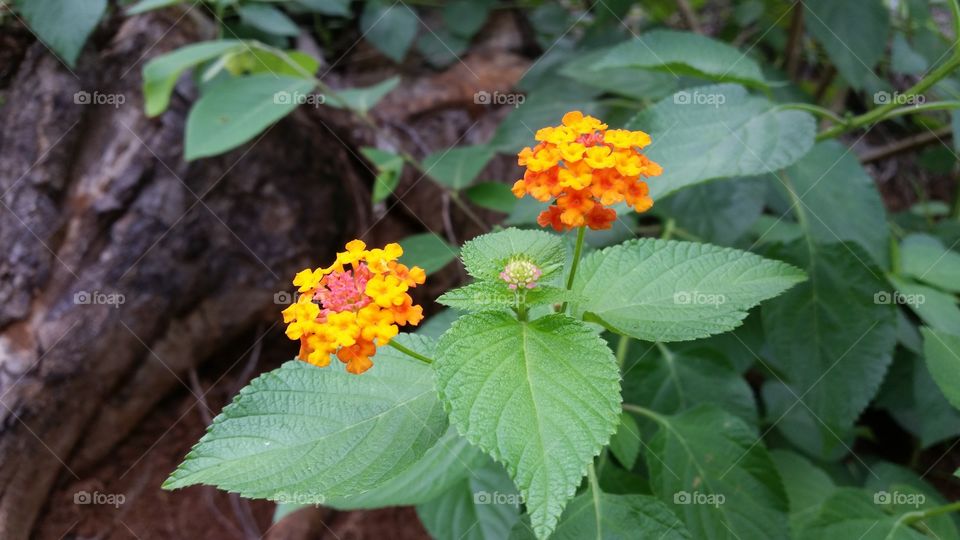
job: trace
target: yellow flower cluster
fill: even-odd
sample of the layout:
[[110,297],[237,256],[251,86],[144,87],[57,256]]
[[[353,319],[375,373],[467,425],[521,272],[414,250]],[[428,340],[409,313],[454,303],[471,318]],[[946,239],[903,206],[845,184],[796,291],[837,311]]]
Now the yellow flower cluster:
[[424,283],[426,276],[424,270],[418,267],[409,268],[396,260],[404,253],[399,244],[389,244],[382,248],[367,250],[365,242],[354,240],[346,244],[346,251],[338,253],[335,263],[326,268],[306,269],[298,273],[293,280],[300,294],[298,301],[283,311],[283,319],[287,325],[286,334],[290,339],[300,340],[301,346],[298,358],[311,364],[323,367],[329,365],[331,355],[335,353],[351,373],[361,374],[373,365],[370,359],[375,353],[378,346],[387,345],[403,325],[417,325],[423,318],[422,307],[413,303],[408,290]]
[[518,165],[526,167],[524,178],[514,184],[512,193],[519,198],[527,194],[540,201],[546,202],[555,199],[555,203],[539,216],[538,222],[542,227],[550,226],[559,231],[585,226],[595,229],[608,229],[616,217],[615,211],[607,207],[624,200],[640,213],[648,210],[653,204],[647,185],[641,178],[661,175],[662,168],[639,151],[651,143],[651,137],[642,131],[608,130],[608,126],[592,116],[584,116],[579,110],[564,114],[561,125],[542,128],[534,135],[539,144],[532,148],[526,147],[518,154]]

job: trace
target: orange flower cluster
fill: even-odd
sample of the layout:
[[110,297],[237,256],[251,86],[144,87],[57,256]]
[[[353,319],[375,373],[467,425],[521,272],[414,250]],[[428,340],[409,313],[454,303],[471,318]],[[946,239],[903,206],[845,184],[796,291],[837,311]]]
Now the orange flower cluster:
[[596,118],[574,111],[564,114],[562,125],[540,129],[535,135],[538,145],[525,148],[518,154],[518,165],[526,167],[524,178],[514,184],[512,191],[519,198],[527,194],[544,203],[555,199],[555,203],[538,216],[538,223],[543,227],[551,226],[558,231],[584,226],[594,229],[609,229],[617,214],[608,206],[625,201],[638,212],[644,212],[653,206],[647,184],[641,178],[661,175],[662,168],[639,151],[651,143],[651,137],[642,131],[610,130]]
[[414,304],[407,290],[425,282],[426,275],[423,269],[415,267],[410,268],[396,261],[404,252],[399,244],[388,244],[382,249],[367,250],[364,242],[355,239],[346,245],[346,251],[337,254],[336,262],[328,268],[306,269],[296,274],[293,284],[299,287],[300,296],[296,302],[283,311],[284,322],[288,324],[285,335],[301,342],[298,358],[311,364],[323,367],[329,365],[331,353],[347,365],[347,371],[357,374],[363,373],[373,365],[370,359],[375,353],[378,346],[387,345],[403,325],[417,325],[423,318],[422,307]]

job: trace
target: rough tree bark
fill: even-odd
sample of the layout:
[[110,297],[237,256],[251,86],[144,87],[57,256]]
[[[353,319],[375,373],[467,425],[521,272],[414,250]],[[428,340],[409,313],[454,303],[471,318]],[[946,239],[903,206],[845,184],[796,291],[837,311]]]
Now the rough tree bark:
[[[11,77],[0,110],[0,423],[0,539],[25,539],[59,474],[78,475],[104,457],[163,396],[182,386],[187,372],[229,342],[263,323],[277,323],[274,293],[289,290],[289,276],[309,263],[329,258],[346,237],[385,228],[392,239],[422,226],[441,231],[446,221],[436,210],[439,192],[425,183],[404,200],[400,219],[379,220],[387,207],[372,215],[368,197],[370,172],[350,147],[373,143],[385,146],[403,144],[418,155],[454,143],[474,118],[444,115],[434,136],[410,142],[409,126],[397,126],[394,134],[361,132],[341,111],[301,108],[255,142],[226,155],[187,164],[182,161],[183,126],[192,90],[183,80],[168,112],[154,120],[142,115],[140,67],[145,60],[196,39],[200,32],[176,12],[128,18],[99,31],[100,52],[86,51],[77,69],[70,71],[37,42],[27,43],[24,55],[0,54],[0,76]],[[467,105],[477,89],[508,91],[528,64],[510,54],[494,55],[481,47],[481,52],[431,81],[406,84],[378,112],[387,120],[404,125],[430,109]],[[118,107],[74,103],[75,92],[123,95],[126,103]],[[418,180],[407,173],[400,191]],[[486,125],[493,126],[493,111],[483,111]],[[497,47],[501,52],[515,46],[509,39]],[[98,302],[121,299],[119,306]],[[473,133],[460,144],[482,136]]]

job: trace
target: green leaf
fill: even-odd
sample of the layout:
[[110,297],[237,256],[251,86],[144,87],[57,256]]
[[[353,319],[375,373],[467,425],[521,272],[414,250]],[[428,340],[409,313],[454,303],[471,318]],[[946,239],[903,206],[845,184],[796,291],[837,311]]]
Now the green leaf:
[[[378,487],[411,466],[435,444],[448,425],[430,376],[430,368],[390,348],[382,348],[375,357],[376,366],[360,377],[346,372],[340,365],[320,368],[295,360],[252,381],[222,412],[164,485],[164,489],[175,489],[197,484],[207,484],[251,498],[263,498],[310,503],[359,494]],[[397,336],[403,344],[425,354],[430,354],[430,341],[418,336]]]
[[711,403],[737,416],[751,424],[755,424],[757,420],[756,405],[751,387],[729,364],[724,358],[707,350],[673,351],[661,345],[657,347],[637,347],[643,354],[627,362],[624,369],[623,394],[626,401],[667,414],[674,414],[704,403]]
[[563,269],[566,257],[566,251],[560,237],[542,231],[511,228],[479,236],[465,243],[460,251],[465,268],[470,275],[479,280],[498,280],[507,262],[515,256],[525,256],[542,270],[541,282],[548,283],[550,278],[556,277]]
[[947,291],[954,292],[960,292],[960,282],[957,278],[960,274],[960,253],[946,249],[938,238],[922,234],[911,234],[904,238],[900,246],[901,272],[905,275]]
[[610,47],[584,53],[579,55],[559,69],[558,73],[583,85],[630,98],[643,101],[658,100],[673,94],[679,87],[679,79],[669,72],[633,67],[613,68],[597,68],[598,63],[616,47]]
[[452,422],[461,434],[507,467],[509,473],[521,491],[537,537],[543,539],[553,531],[566,503],[574,494],[592,460],[606,444],[618,425],[620,412],[619,372],[613,355],[600,338],[582,323],[560,314],[549,315],[531,322],[521,322],[504,313],[487,312],[467,315],[458,320],[440,340],[435,364],[439,391]]
[[445,67],[458,60],[460,54],[463,54],[470,44],[469,40],[450,33],[446,28],[441,27],[431,31],[421,34],[416,43],[417,50],[421,53],[430,65],[434,67]]
[[791,190],[794,196],[788,199],[794,202],[791,209],[798,216],[798,220],[808,236],[819,243],[832,243],[842,241],[854,241],[861,245],[878,264],[885,268],[889,265],[889,228],[886,222],[884,207],[874,181],[866,172],[850,149],[835,141],[820,142],[807,154],[781,174],[777,174],[774,183],[784,190]]
[[419,24],[416,14],[403,2],[391,3],[375,0],[366,4],[360,19],[360,28],[364,37],[382,53],[397,62],[402,61],[410,47],[417,32]]
[[798,538],[802,540],[815,540],[839,538],[856,538],[860,540],[930,540],[927,536],[920,534],[907,523],[901,520],[902,514],[888,514],[882,505],[874,503],[875,494],[859,488],[837,488],[833,494],[823,501],[817,515]]
[[[479,281],[446,292],[437,299],[437,303],[456,309],[464,311],[491,311],[506,310],[517,306],[517,293],[509,289],[506,283],[502,281]],[[525,290],[525,305],[532,306],[551,304],[558,304],[563,302],[577,299],[577,296],[562,288],[539,284],[536,288]]]
[[808,33],[822,45],[842,77],[852,86],[857,89],[862,89],[869,80],[877,78],[872,69],[884,55],[890,28],[890,17],[888,9],[881,0],[805,0],[804,5],[804,25]]
[[126,15],[131,16],[178,4],[184,1],[182,0],[140,0],[140,1],[126,8]]
[[686,341],[728,331],[740,325],[748,310],[763,300],[776,296],[805,278],[797,268],[777,261],[768,260],[751,253],[704,244],[648,239],[640,239],[592,253],[584,258],[572,289],[587,300],[573,305],[573,312],[602,323],[612,331],[647,341]]
[[185,139],[185,158],[189,160],[221,154],[251,140],[268,127],[294,110],[299,104],[297,97],[308,94],[314,87],[313,81],[290,77],[259,74],[246,77],[226,79],[211,86],[195,104],[188,115]]
[[[684,525],[670,509],[656,498],[644,495],[616,495],[589,491],[575,498],[566,509],[555,533],[551,536],[551,540],[581,540],[590,538],[600,540],[641,539],[676,540],[692,538]],[[525,540],[534,537],[525,524],[517,524],[510,536],[510,540]]]
[[943,441],[960,435],[960,412],[949,403],[934,381],[923,359],[911,352],[899,351],[896,355],[883,386],[874,404],[887,410],[904,429],[919,438],[921,447],[925,449]]
[[470,476],[463,479],[446,492],[435,498],[417,506],[417,513],[422,523],[433,538],[467,540],[501,540],[507,536],[520,517],[520,496],[503,467],[490,461],[484,456],[487,461],[485,466],[477,467]]
[[770,353],[768,362],[789,386],[794,397],[789,402],[799,406],[792,409],[813,414],[824,440],[835,441],[835,433],[848,430],[876,393],[891,362],[896,338],[896,319],[894,306],[876,302],[875,298],[885,289],[881,271],[875,266],[865,264],[869,259],[858,245],[845,243],[824,245],[800,242],[785,247],[778,255],[789,262],[807,267],[810,280],[764,306],[762,312]]
[[58,56],[71,67],[75,67],[77,59],[88,37],[96,27],[105,13],[107,6],[107,0],[16,0],[17,10],[37,37]]
[[508,214],[512,212],[517,203],[517,199],[512,192],[510,186],[497,182],[484,182],[469,187],[465,192],[470,201],[483,208]]
[[[516,153],[524,147],[535,145],[534,134],[530,131],[544,126],[560,124],[563,114],[572,110],[580,110],[585,114],[594,114],[599,107],[592,99],[601,92],[597,89],[575,84],[558,84],[554,83],[544,88],[539,88],[525,96],[521,104],[517,93],[516,98],[517,105],[499,125],[489,146],[500,153]],[[479,98],[475,95],[475,101]]]
[[929,64],[924,56],[912,48],[902,32],[897,32],[894,37],[891,48],[891,69],[900,74],[921,76],[929,69]]
[[147,115],[151,117],[157,116],[166,110],[169,104],[170,96],[177,81],[184,71],[212,59],[233,51],[243,50],[243,42],[238,40],[221,40],[196,43],[182,47],[174,51],[152,59],[143,68],[145,110]]
[[920,328],[924,338],[924,354],[928,368],[933,379],[944,395],[953,406],[960,409],[960,336],[941,331],[936,331],[929,328]]
[[441,438],[419,460],[399,474],[372,490],[356,495],[337,498],[327,498],[323,504],[342,510],[355,509],[367,509],[391,506],[402,506],[422,504],[431,501],[469,477],[474,472],[489,465],[489,457],[457,434],[456,429],[451,426]]
[[[877,462],[870,465],[870,475],[866,477],[865,487],[874,493],[875,501],[893,513],[898,514],[935,508],[948,503],[936,489],[916,473],[907,468],[887,462]],[[935,516],[922,520],[920,527],[930,531],[932,537],[941,540],[957,540],[960,536],[952,517],[948,514]]]
[[363,147],[360,152],[369,160],[373,163],[377,170],[372,196],[373,203],[380,202],[386,199],[397,187],[404,164],[403,157],[395,154],[370,147]]
[[628,470],[632,469],[640,452],[641,434],[639,427],[630,413],[621,412],[620,425],[617,431],[611,439],[609,445],[611,451],[618,461]]
[[935,289],[918,284],[914,282],[891,275],[887,277],[892,285],[896,288],[899,295],[895,296],[888,294],[882,299],[897,304],[906,304],[922,321],[933,329],[960,334],[960,310],[954,297]]
[[764,87],[766,83],[758,64],[744,53],[729,45],[696,33],[667,30],[655,30],[645,33],[637,39],[626,42],[614,48],[605,57],[595,64],[595,69],[626,68],[644,68],[662,70],[677,76],[690,75],[718,81],[728,81]]
[[816,125],[813,116],[803,111],[778,109],[764,98],[749,95],[743,87],[727,84],[683,90],[640,113],[626,124],[628,129],[642,130],[651,134],[653,143],[646,154],[664,168],[663,175],[649,180],[651,195],[656,200],[671,192],[693,184],[717,178],[756,175],[781,169],[793,163],[809,151],[813,145]]
[[651,485],[656,495],[670,506],[682,519],[694,538],[748,540],[752,539],[787,538],[786,496],[771,458],[753,430],[740,419],[709,406],[700,406],[675,416],[657,416],[660,428],[647,447],[647,461]]
[[314,12],[332,16],[340,16],[345,17],[351,15],[350,6],[350,0],[297,0],[297,2]]
[[744,235],[763,213],[767,186],[756,178],[733,178],[727,180],[694,185],[673,194],[656,204],[655,210],[675,219],[677,226],[695,235],[703,241],[723,245],[729,245]]
[[270,34],[282,36],[294,37],[298,35],[300,31],[296,24],[288,16],[278,9],[270,5],[254,3],[241,4],[236,8],[242,22],[249,26]]
[[426,174],[437,182],[454,190],[458,190],[468,187],[482,170],[493,156],[494,152],[487,145],[454,148],[436,152],[424,158],[423,164]]
[[[798,399],[802,395],[776,378],[768,378],[761,386],[760,392],[766,416],[763,422],[776,428],[778,433],[798,450],[823,462],[837,462],[848,456],[856,438],[855,426],[835,427],[827,426]],[[770,365],[766,364],[766,369],[770,369]]]
[[[223,66],[233,75],[264,73],[275,75],[283,75],[311,80],[319,67],[319,61],[308,54],[298,51],[288,51],[284,53],[286,58],[275,52],[261,48],[245,48],[224,55]],[[205,78],[209,79],[216,74],[211,67],[204,74]]]
[[454,34],[463,38],[469,39],[480,30],[486,21],[490,10],[495,3],[489,0],[450,0],[442,9],[442,15],[445,26]]
[[326,100],[325,104],[335,108],[345,108],[365,114],[372,108],[399,84],[400,77],[394,76],[372,86],[360,88],[350,88],[341,90],[337,90],[335,95]]
[[405,252],[399,261],[409,266],[420,266],[428,275],[441,270],[456,258],[457,250],[434,233],[423,233],[406,237],[399,242]]
[[774,462],[785,489],[789,503],[789,517],[790,529],[794,537],[801,532],[816,515],[824,498],[830,495],[837,488],[831,478],[821,469],[814,465],[806,458],[798,454],[784,450],[774,450],[769,453]]

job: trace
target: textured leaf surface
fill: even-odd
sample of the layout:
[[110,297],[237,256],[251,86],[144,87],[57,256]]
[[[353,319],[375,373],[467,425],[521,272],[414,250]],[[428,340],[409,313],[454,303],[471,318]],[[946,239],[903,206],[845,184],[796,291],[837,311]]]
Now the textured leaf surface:
[[[551,536],[551,540],[611,540],[644,539],[672,540],[689,539],[690,536],[683,524],[669,508],[654,497],[643,495],[617,495],[601,493],[594,496],[594,492],[588,491],[574,499],[566,509],[555,533]],[[524,540],[533,537],[526,525],[521,523],[514,527],[510,540]]]
[[884,507],[874,502],[874,493],[862,489],[848,488],[839,488],[831,496],[824,500],[817,515],[798,538],[802,540],[815,540],[839,538],[856,538],[860,540],[922,540],[930,538],[914,530],[909,524],[899,521],[903,514],[890,514],[884,511]]
[[785,260],[808,268],[810,280],[763,306],[763,321],[771,353],[769,362],[804,405],[798,405],[799,411],[812,413],[825,439],[836,440],[831,431],[842,432],[850,427],[877,392],[891,361],[896,338],[896,320],[894,306],[876,302],[877,295],[888,289],[878,267],[865,264],[870,259],[856,244],[807,244],[801,241],[786,247],[782,254]]
[[642,239],[592,253],[583,259],[572,290],[586,299],[574,306],[574,313],[594,315],[612,330],[646,341],[680,341],[696,339],[731,330],[740,325],[748,310],[760,302],[777,295],[804,279],[802,272],[787,264],[769,260],[747,252],[697,243]]
[[[509,289],[505,282],[489,281],[482,281],[469,284],[445,293],[438,298],[437,302],[452,308],[468,311],[488,311],[505,310],[516,306],[517,300],[515,292]],[[572,292],[558,287],[541,285],[526,291],[525,304],[531,306],[560,303],[577,298]]]
[[835,141],[820,142],[807,154],[775,179],[770,179],[773,185],[792,190],[795,196],[792,211],[796,214],[803,214],[803,218],[798,220],[808,236],[821,243],[832,243],[842,241],[852,241],[860,244],[879,266],[888,267],[889,229],[886,223],[885,210],[875,183],[850,149]]
[[[320,368],[295,360],[252,381],[219,416],[163,486],[172,489],[205,483],[248,497],[323,503],[326,499],[361,494],[382,484],[416,462],[437,441],[447,428],[447,420],[432,384],[430,368],[389,348],[378,350],[373,368],[362,376],[349,374],[339,365]],[[401,336],[396,339],[424,354],[430,354],[429,340],[418,336]]]
[[505,265],[512,257],[520,255],[527,257],[540,268],[543,273],[541,281],[545,281],[561,272],[565,262],[566,252],[561,237],[541,231],[510,228],[502,231],[479,236],[465,243],[461,251],[461,257],[468,273],[475,278],[481,280],[497,280]]
[[928,235],[918,234],[908,235],[902,242],[901,247],[902,273],[908,276],[950,292],[960,292],[960,253],[946,249],[939,239]]
[[530,322],[520,322],[504,313],[478,313],[463,317],[441,338],[435,364],[440,395],[450,413],[450,420],[465,437],[504,464],[523,494],[533,529],[539,538],[546,538],[554,528],[566,503],[581,482],[588,465],[606,443],[619,424],[620,406],[619,372],[612,354],[603,341],[583,324],[564,315],[552,315]]
[[676,93],[639,114],[627,123],[627,129],[642,130],[652,135],[653,143],[646,151],[650,158],[662,165],[664,171],[662,175],[649,180],[651,196],[656,200],[671,192],[693,184],[717,178],[756,175],[781,169],[791,164],[808,152],[813,145],[815,132],[815,121],[809,113],[793,110],[778,110],[766,99],[751,95],[741,86],[726,84],[689,89]]
[[647,448],[647,462],[653,491],[680,516],[695,539],[752,539],[787,538],[787,500],[779,477],[767,451],[758,440],[758,435],[740,419],[709,406],[701,406],[675,416],[661,417],[661,427]]
[[624,370],[623,393],[625,401],[639,405],[667,414],[675,414],[704,403],[711,403],[731,413],[752,424],[756,423],[757,414],[753,391],[744,379],[720,356],[705,350],[694,350],[687,352],[667,350],[665,346],[660,348],[642,347],[642,355],[626,364]]
[[437,539],[478,540],[503,540],[520,519],[520,497],[515,487],[501,465],[492,462],[485,456],[487,463],[483,466],[477,467],[469,477],[464,478],[445,493],[418,506],[417,513],[425,528]]
[[824,498],[830,495],[836,487],[831,478],[821,469],[814,465],[806,458],[798,454],[784,450],[774,450],[769,453],[773,460],[784,485],[789,503],[790,514],[789,519],[791,532],[795,535],[802,531],[817,514]]
[[806,0],[804,4],[804,25],[808,33],[821,43],[843,78],[855,88],[863,88],[866,83],[872,79],[877,79],[872,69],[884,55],[890,28],[890,17],[888,9],[882,0]]
[[622,412],[620,420],[620,425],[617,431],[611,439],[609,445],[610,450],[620,463],[628,470],[632,469],[639,454],[641,443],[641,433],[638,425],[630,413]]
[[666,30],[655,30],[644,34],[637,39],[626,42],[615,47],[603,58],[594,65],[596,69],[622,68],[637,67],[663,70],[674,75],[692,75],[719,81],[733,81],[762,86],[766,84],[760,68],[755,61],[728,44],[695,33]]
[[705,242],[728,246],[745,234],[759,218],[763,210],[767,188],[760,178],[733,178],[721,181],[698,184],[679,191],[665,199],[656,203],[655,211],[676,219],[677,226],[695,235]]
[[924,353],[929,371],[934,380],[950,403],[960,410],[960,336],[941,331],[937,331],[927,328],[921,328],[924,339]]
[[362,509],[392,506],[404,506],[425,503],[434,499],[488,464],[490,459],[478,448],[470,444],[451,426],[447,431],[419,460],[399,474],[374,489],[358,495],[338,498],[326,498],[325,505],[340,509]]
[[213,84],[191,108],[187,121],[184,147],[186,160],[220,154],[251,140],[269,126],[295,109],[300,104],[294,96],[306,95],[314,89],[314,82],[306,79],[266,74],[260,74],[228,79]]

